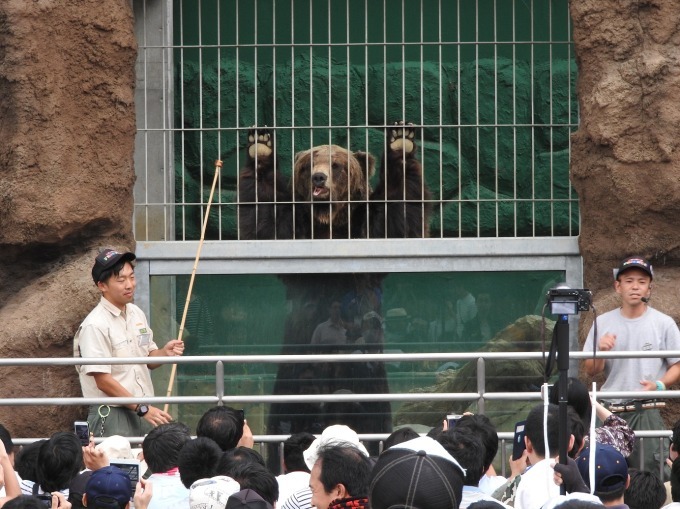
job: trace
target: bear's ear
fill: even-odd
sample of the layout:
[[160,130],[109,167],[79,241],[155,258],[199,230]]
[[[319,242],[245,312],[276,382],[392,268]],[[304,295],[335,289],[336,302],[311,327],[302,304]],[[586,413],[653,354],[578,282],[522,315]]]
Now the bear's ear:
[[353,152],[353,155],[358,161],[365,175],[367,175],[369,178],[372,177],[375,172],[375,159],[373,155],[369,153],[361,151]]
[[308,158],[310,157],[312,153],[312,149],[308,149],[308,150],[301,151],[296,153],[295,156],[294,164],[296,164],[302,160],[300,159]]

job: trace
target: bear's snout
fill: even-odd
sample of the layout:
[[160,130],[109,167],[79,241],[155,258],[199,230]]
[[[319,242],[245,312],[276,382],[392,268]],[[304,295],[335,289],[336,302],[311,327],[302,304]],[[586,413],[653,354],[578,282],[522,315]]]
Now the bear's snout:
[[324,187],[326,183],[327,179],[327,175],[323,173],[317,172],[312,175],[312,184],[316,187]]

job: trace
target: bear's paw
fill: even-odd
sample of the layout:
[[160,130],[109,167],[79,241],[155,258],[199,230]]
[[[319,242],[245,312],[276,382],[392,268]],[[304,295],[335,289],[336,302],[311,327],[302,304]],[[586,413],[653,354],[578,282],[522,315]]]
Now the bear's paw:
[[254,159],[258,157],[262,158],[271,156],[273,151],[272,134],[270,130],[266,129],[259,129],[253,128],[248,131],[248,153],[250,157]]
[[389,131],[389,137],[388,144],[391,150],[402,152],[409,154],[413,152],[415,147],[414,141],[415,137],[415,130],[412,123],[406,123],[403,121],[394,122],[394,126]]

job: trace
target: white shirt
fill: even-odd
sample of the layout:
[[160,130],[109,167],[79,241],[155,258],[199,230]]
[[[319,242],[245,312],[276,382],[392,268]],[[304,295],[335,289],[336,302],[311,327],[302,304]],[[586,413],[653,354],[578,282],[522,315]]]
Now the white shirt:
[[554,471],[551,463],[555,460],[548,458],[540,461],[529,468],[522,476],[518,485],[514,501],[514,505],[515,509],[540,509],[549,500],[560,495],[560,488],[554,481]]
[[295,471],[280,475],[276,477],[277,482],[279,486],[279,497],[276,506],[281,507],[292,494],[309,487],[310,473],[302,471]]

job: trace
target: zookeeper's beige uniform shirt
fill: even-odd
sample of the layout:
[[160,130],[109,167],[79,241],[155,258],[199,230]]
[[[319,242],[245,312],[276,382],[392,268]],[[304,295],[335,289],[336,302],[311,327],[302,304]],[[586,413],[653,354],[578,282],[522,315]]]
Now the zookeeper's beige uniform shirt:
[[[134,304],[127,304],[124,313],[102,296],[99,303],[82,322],[74,338],[74,356],[86,358],[127,357],[147,357],[151,351],[159,349],[153,340],[153,333],[142,310]],[[135,397],[146,397],[153,396],[154,392],[149,370],[146,364],[134,365],[88,365],[76,366],[79,375],[83,397],[90,398],[104,398],[108,396],[97,388],[95,380],[91,373],[109,373]]]

